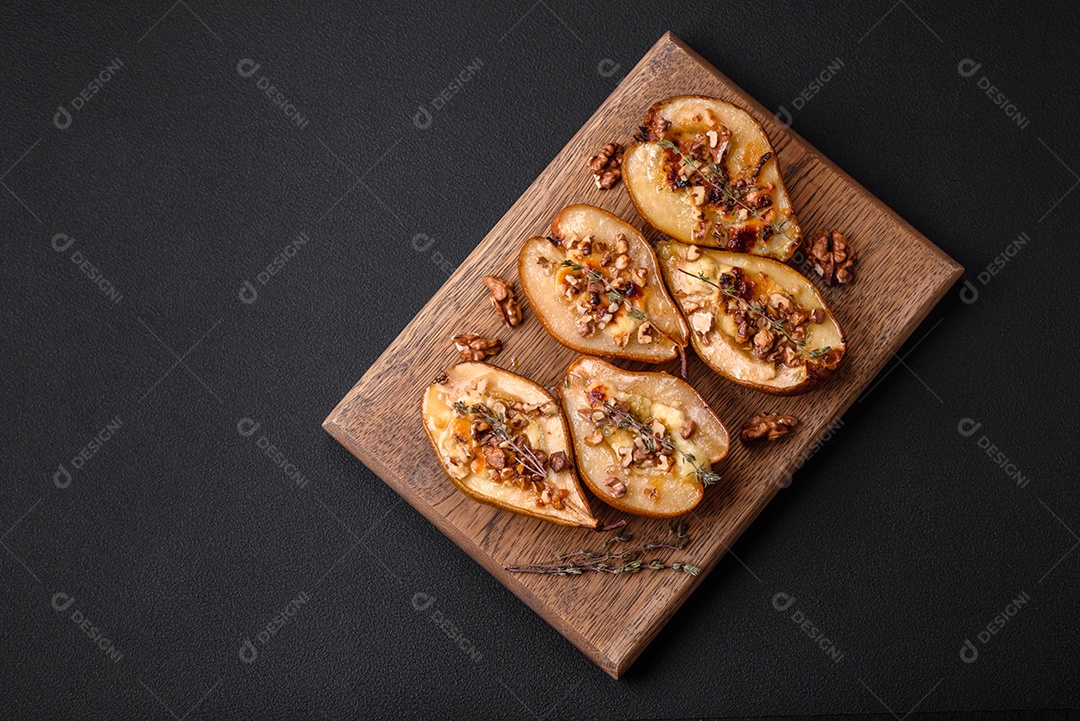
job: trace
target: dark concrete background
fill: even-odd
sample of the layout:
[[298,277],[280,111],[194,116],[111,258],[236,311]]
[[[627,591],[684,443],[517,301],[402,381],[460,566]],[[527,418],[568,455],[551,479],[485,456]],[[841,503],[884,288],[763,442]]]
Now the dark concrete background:
[[[1076,612],[1080,494],[1075,487],[1075,275],[1080,145],[1076,137],[1078,12],[1071,4],[880,2],[841,4],[600,4],[542,0],[534,4],[400,7],[343,3],[252,3],[245,10],[194,0],[55,6],[10,2],[3,12],[2,192],[3,490],[0,500],[0,718],[188,719],[229,717],[658,718],[846,713],[890,714],[1078,707]],[[962,264],[973,292],[954,288],[822,449],[778,497],[620,683],[611,681],[319,429],[325,415],[649,47],[669,28],[774,111],[786,107],[796,130]],[[834,664],[792,618],[799,610],[844,656]],[[292,119],[257,87],[263,76],[294,106]],[[1009,607],[1014,613],[983,643],[977,635]],[[467,78],[441,109],[432,101],[459,76]],[[264,284],[258,277],[287,246],[289,257]],[[972,664],[959,656],[967,638],[980,652]],[[772,606],[778,592],[797,599],[787,612]],[[259,293],[252,304],[237,298],[246,281]],[[423,254],[412,249],[417,233],[433,239]],[[979,84],[1000,88],[1008,113]],[[249,437],[236,430],[242,418],[260,425]]]

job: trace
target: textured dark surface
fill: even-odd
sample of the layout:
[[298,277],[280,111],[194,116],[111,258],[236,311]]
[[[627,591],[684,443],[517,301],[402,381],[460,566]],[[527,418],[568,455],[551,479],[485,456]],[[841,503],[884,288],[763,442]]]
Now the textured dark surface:
[[[246,10],[169,0],[140,6],[5,9],[0,29],[5,59],[0,207],[3,220],[3,492],[0,498],[0,715],[6,718],[429,717],[654,718],[1050,708],[1080,707],[1075,642],[1080,494],[1074,489],[1073,280],[1050,278],[1080,261],[1071,237],[1078,181],[1076,11],[899,1],[824,8],[724,4],[703,13],[688,6],[599,6],[554,2],[488,8],[266,7]],[[826,446],[804,467],[620,682],[611,681],[318,428],[329,410],[646,50],[669,28],[769,108],[791,110],[794,128],[962,264],[978,298],[952,291]],[[123,64],[62,131],[52,119],[116,57]],[[265,75],[308,121],[298,128],[256,86]],[[800,610],[844,655],[836,664],[791,619]],[[1031,599],[986,644],[976,635],[1022,593]],[[122,294],[114,303],[71,262],[78,251]],[[309,238],[265,285],[257,277],[300,232]],[[985,76],[1028,121],[1020,128],[978,86]],[[80,469],[71,460],[115,418],[120,427]],[[792,100],[838,58],[843,65],[800,110]],[[1026,479],[1022,488],[978,446],[985,436]],[[71,619],[88,617],[121,656],[114,661]],[[256,635],[286,608],[297,611],[263,644]],[[984,284],[978,274],[1010,247],[1016,254]],[[292,478],[258,446],[264,437],[296,470]],[[469,78],[440,110],[431,102],[461,74]],[[959,658],[965,638],[980,650],[974,664]],[[254,304],[237,298],[246,280],[259,291]],[[245,638],[258,650],[253,664],[240,660]],[[966,57],[982,64],[969,78],[957,69]],[[786,612],[773,607],[778,592],[796,597]],[[236,69],[248,57],[261,65],[250,78]],[[261,424],[250,437],[236,430],[245,417]],[[432,116],[425,130],[413,122],[421,104]],[[966,417],[982,425],[969,437],[957,430]],[[438,619],[468,639],[456,645]]]

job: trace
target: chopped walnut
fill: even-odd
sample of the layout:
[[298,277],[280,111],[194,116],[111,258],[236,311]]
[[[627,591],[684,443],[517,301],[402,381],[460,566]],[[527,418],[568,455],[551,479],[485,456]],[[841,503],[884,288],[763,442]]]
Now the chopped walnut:
[[743,426],[740,437],[744,443],[764,438],[774,441],[789,434],[798,423],[798,419],[792,416],[773,414],[756,414]]
[[719,165],[723,160],[731,137],[731,133],[725,126],[720,125],[718,130],[710,130],[706,132],[712,162]]
[[565,452],[566,451],[557,451],[551,455],[549,462],[551,470],[557,473],[569,468],[571,464]]
[[605,145],[598,154],[589,159],[588,166],[593,174],[596,187],[602,189],[609,189],[618,183],[621,178],[621,167],[624,151],[621,144],[612,142]]
[[578,333],[582,337],[590,337],[594,335],[596,330],[594,324],[594,319],[590,316],[585,316],[575,320],[575,327]]
[[772,347],[776,337],[774,333],[767,329],[762,329],[755,334],[753,340],[754,351],[760,357],[765,356]]
[[501,469],[505,468],[507,460],[507,455],[505,451],[497,446],[484,446],[483,451],[485,464],[490,468],[497,469]]
[[611,489],[612,494],[616,499],[625,496],[627,490],[625,484],[618,477],[613,476],[606,478],[605,486]]
[[701,251],[699,247],[695,245],[690,245],[687,250],[686,256],[688,261],[694,261],[698,259],[701,255]]
[[616,235],[615,244],[615,250],[616,254],[626,254],[629,250],[629,245],[624,234],[620,233]]
[[692,419],[687,419],[680,429],[679,433],[680,437],[686,440],[690,439],[697,430],[697,423]]
[[452,336],[452,340],[460,353],[461,361],[482,361],[501,352],[503,343],[497,338],[485,338],[473,333],[465,333]]
[[587,445],[596,446],[600,444],[604,439],[603,432],[599,429],[595,429],[593,432],[585,436],[584,440]]
[[852,265],[857,258],[856,250],[849,245],[847,239],[837,230],[821,230],[810,238],[808,242],[808,254],[815,270],[824,280],[827,285],[831,286],[839,283],[843,284],[852,282],[854,278]]
[[639,325],[637,331],[637,342],[644,345],[652,344],[654,337],[652,333],[653,329],[651,324],[647,321]]
[[490,292],[490,300],[501,320],[504,324],[512,327],[518,325],[522,321],[521,311],[514,296],[513,286],[507,281],[497,276],[489,275],[483,277],[483,282]]

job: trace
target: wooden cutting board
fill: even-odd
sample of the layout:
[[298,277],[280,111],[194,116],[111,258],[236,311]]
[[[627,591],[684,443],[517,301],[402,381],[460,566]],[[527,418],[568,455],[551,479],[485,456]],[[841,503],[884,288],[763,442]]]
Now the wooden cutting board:
[[[961,267],[795,133],[777,123],[773,115],[669,32],[650,50],[330,414],[322,426],[467,553],[615,679],[623,673],[759,513],[841,415],[854,402],[962,272]],[[708,489],[691,522],[691,545],[677,556],[699,564],[704,571],[697,577],[665,571],[616,576],[594,574],[575,577],[509,574],[506,565],[545,561],[562,552],[600,545],[602,535],[565,528],[480,505],[458,492],[441,471],[421,425],[420,402],[423,389],[458,357],[448,336],[469,331],[503,339],[504,351],[492,361],[551,388],[576,355],[547,336],[518,289],[525,321],[515,329],[503,329],[490,306],[480,277],[491,273],[516,281],[517,254],[525,238],[546,233],[553,215],[569,203],[599,205],[658,238],[637,215],[621,184],[608,192],[596,189],[586,160],[609,141],[629,142],[649,105],[681,93],[717,96],[747,109],[764,126],[778,154],[788,190],[805,235],[822,228],[841,228],[859,252],[855,284],[829,289],[817,284],[846,331],[849,350],[840,371],[818,390],[793,399],[766,396],[727,382],[691,356],[689,379],[730,429],[734,440],[728,459],[719,468],[724,481]],[[745,420],[761,410],[791,414],[802,420],[795,433],[782,442],[749,449],[734,438]],[[628,528],[640,541],[664,534],[665,522],[631,517]],[[592,507],[606,523],[625,517],[593,498]],[[661,367],[676,374],[677,361]],[[625,368],[638,369],[644,365],[620,362]]]

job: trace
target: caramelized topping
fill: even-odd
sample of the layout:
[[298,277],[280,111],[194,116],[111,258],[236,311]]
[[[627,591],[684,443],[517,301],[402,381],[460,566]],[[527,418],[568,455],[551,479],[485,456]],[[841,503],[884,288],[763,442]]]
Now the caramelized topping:
[[518,401],[495,400],[489,404],[480,402],[468,405],[460,400],[452,405],[459,423],[454,438],[464,449],[471,459],[470,470],[474,473],[486,473],[489,479],[497,484],[510,483],[525,491],[532,491],[537,507],[548,505],[561,510],[564,506],[563,501],[569,494],[568,490],[554,487],[546,482],[548,468],[557,473],[568,468],[570,464],[565,451],[558,451],[550,457],[543,451],[533,447],[527,431],[538,416],[550,415],[548,406],[557,411],[552,401],[538,407],[528,406]]

